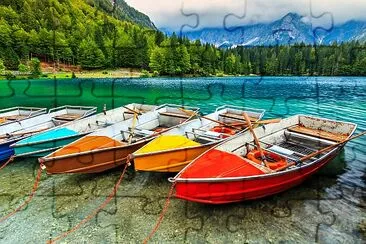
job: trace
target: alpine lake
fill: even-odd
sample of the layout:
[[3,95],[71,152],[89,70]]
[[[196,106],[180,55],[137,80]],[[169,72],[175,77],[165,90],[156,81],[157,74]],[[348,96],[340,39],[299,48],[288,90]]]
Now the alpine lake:
[[[339,156],[315,175],[302,184],[285,192],[258,200],[218,206],[205,205],[172,199],[161,225],[151,241],[157,243],[356,243],[366,243],[366,136],[348,143]],[[366,130],[366,77],[225,77],[216,78],[79,79],[51,80],[26,80],[0,81],[0,107],[24,106],[53,107],[64,105],[95,105],[101,111],[106,103],[107,109],[130,103],[160,104],[169,103],[200,107],[203,114],[211,113],[219,106],[226,104],[266,109],[265,119],[282,118],[297,114],[307,114],[359,124],[356,134]],[[43,173],[36,195],[26,208],[0,224],[0,243],[43,243],[71,229],[92,212],[109,196],[123,168],[98,174],[82,175],[47,175]],[[140,243],[149,235],[160,215],[171,185],[167,180],[172,174],[136,172],[130,166],[115,196],[110,203],[93,218],[76,230],[57,243]],[[11,212],[24,202],[32,189],[39,164],[35,157],[15,160],[0,172],[0,218]]]

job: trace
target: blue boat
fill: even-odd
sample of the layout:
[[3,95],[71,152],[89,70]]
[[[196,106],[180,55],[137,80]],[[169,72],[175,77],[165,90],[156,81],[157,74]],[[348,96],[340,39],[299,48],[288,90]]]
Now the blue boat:
[[47,110],[41,110],[45,112],[42,113],[18,120],[11,122],[5,122],[4,124],[0,124],[0,162],[4,161],[8,159],[14,155],[14,149],[10,147],[10,146],[18,141],[41,132],[70,122],[76,120],[89,116],[93,114],[97,111],[97,107],[90,107],[70,106],[65,106],[59,107],[52,109],[51,108],[47,114]]
[[21,140],[10,146],[14,149],[16,157],[26,157],[24,156],[40,157],[44,156],[66,145],[71,143],[80,138],[95,131],[125,120],[132,118],[135,112],[140,114],[154,110],[157,107],[153,105],[133,104],[129,104],[115,109],[106,111],[89,117],[56,127]]

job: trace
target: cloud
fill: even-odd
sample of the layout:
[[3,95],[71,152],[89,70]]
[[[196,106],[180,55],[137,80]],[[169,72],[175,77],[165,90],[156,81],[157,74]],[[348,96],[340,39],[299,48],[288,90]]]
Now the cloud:
[[[193,25],[196,23],[193,17],[185,17],[181,12],[182,6],[185,14],[194,13],[200,15],[200,24],[198,28],[223,26],[223,21],[226,15],[232,13],[240,16],[244,15],[245,0],[186,0],[182,1],[176,0],[156,0],[152,1],[144,0],[126,0],[126,2],[138,10],[148,15],[159,28],[167,27],[178,31],[182,25],[187,24]],[[269,22],[280,18],[290,12],[295,12],[308,18],[318,16],[325,12],[329,12],[333,15],[336,25],[353,19],[358,20],[366,20],[366,0],[312,0],[312,8],[310,8],[310,0],[248,0],[245,18],[239,20],[231,17],[226,20],[232,25],[237,25],[261,23]],[[316,20],[318,25],[325,24],[329,24],[329,15]]]

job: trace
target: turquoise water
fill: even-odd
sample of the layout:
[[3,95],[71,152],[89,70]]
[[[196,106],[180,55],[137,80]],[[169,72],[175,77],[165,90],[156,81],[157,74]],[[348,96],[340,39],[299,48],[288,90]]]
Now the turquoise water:
[[[358,127],[356,133],[366,130],[366,77],[227,77],[223,78],[191,78],[187,79],[173,78],[139,79],[92,79],[60,80],[0,81],[0,108],[21,105],[51,107],[67,104],[76,105],[95,105],[102,109],[105,103],[108,109],[133,102],[155,104],[172,103],[199,106],[203,113],[210,113],[218,106],[227,104],[259,108],[267,110],[265,118],[285,117],[296,114],[308,114],[357,123]],[[366,184],[366,136],[348,143],[338,158],[323,170],[321,174],[312,178],[300,186],[289,191],[267,199],[221,207],[210,207],[173,200],[171,208],[162,226],[154,240],[174,242],[242,242],[311,242],[315,241],[332,243],[337,242],[361,243],[365,240],[366,210],[365,198]],[[42,242],[50,236],[55,236],[73,226],[105,199],[119,175],[118,170],[103,174],[83,176],[67,176],[45,177],[42,183],[39,196],[29,211],[17,217],[0,232],[0,242],[16,242],[22,239],[21,235],[29,234],[35,242]],[[70,235],[67,240],[72,242],[79,239],[88,242],[129,242],[142,241],[152,228],[158,216],[169,188],[166,175],[131,172],[128,177],[122,184],[115,204],[106,211],[111,213],[115,205],[114,218],[105,217],[94,220],[77,234]],[[17,162],[5,168],[0,174],[0,204],[0,213],[4,214],[15,208],[29,192],[37,163],[29,159]],[[22,230],[19,235],[11,236],[12,232],[19,229],[24,221],[31,221],[40,231],[32,233]],[[42,224],[47,219],[53,228],[47,228]],[[318,217],[334,214],[334,220]],[[117,231],[114,227],[108,232],[104,231],[111,226],[118,226]],[[16,190],[11,186],[15,184],[23,185]],[[72,191],[71,195],[65,195],[65,191]],[[47,206],[44,211],[39,212],[42,206]],[[13,198],[8,205],[9,196]]]

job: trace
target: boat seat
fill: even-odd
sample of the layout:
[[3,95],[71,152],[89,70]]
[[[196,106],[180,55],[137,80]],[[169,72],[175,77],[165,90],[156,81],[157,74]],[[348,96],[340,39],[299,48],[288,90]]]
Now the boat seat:
[[61,115],[55,116],[52,118],[56,120],[67,121],[73,121],[77,119],[81,118],[82,115],[78,114],[65,114]]
[[11,115],[13,116],[8,116],[0,118],[0,120],[4,119],[5,121],[8,120],[13,121],[23,119],[27,117],[28,116],[20,115]]
[[130,134],[133,131],[133,135],[134,134],[135,134],[143,136],[150,136],[154,134],[156,132],[152,131],[143,129],[136,129],[136,128],[133,130],[131,129],[133,128],[129,128]]
[[309,128],[299,125],[296,126],[288,128],[288,131],[315,137],[332,141],[334,141],[338,142],[346,140],[348,137],[348,136],[343,134],[333,133],[321,130],[313,129]]
[[165,112],[159,112],[160,115],[174,117],[187,119],[191,117],[190,115],[183,114],[179,113]]
[[[232,113],[222,113],[224,114],[220,114],[218,115],[224,118],[227,118],[232,119],[245,121],[245,119],[243,115],[236,114]],[[259,119],[257,118],[249,117],[251,122],[255,122]]]

